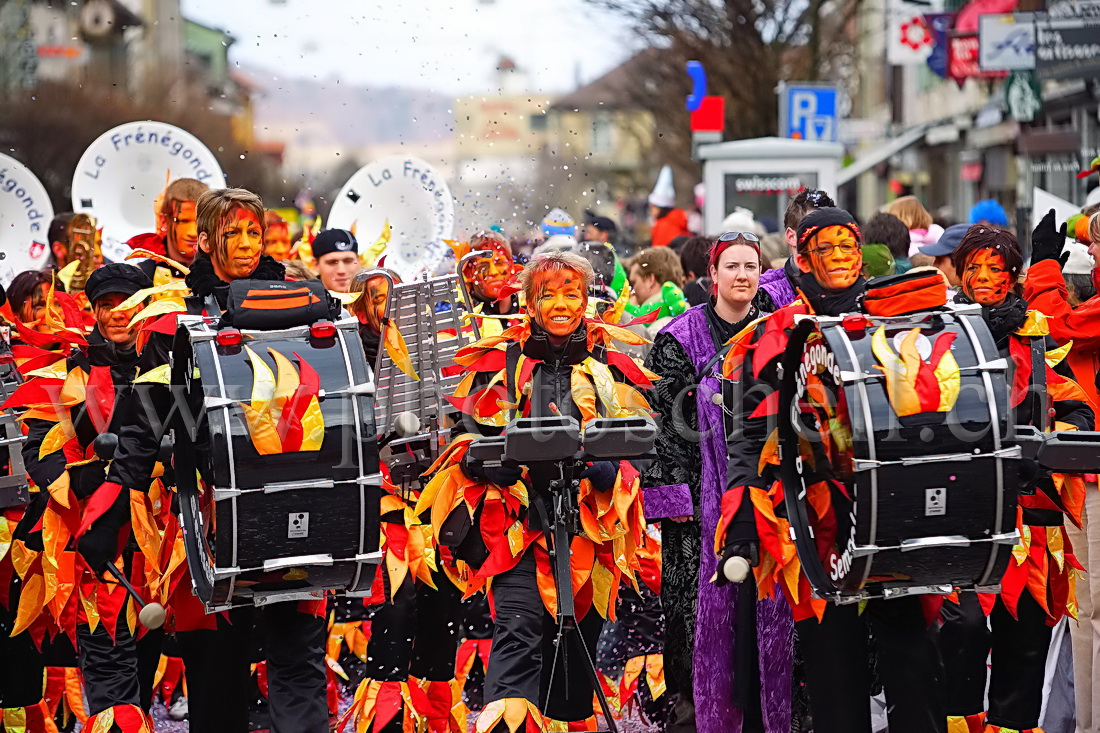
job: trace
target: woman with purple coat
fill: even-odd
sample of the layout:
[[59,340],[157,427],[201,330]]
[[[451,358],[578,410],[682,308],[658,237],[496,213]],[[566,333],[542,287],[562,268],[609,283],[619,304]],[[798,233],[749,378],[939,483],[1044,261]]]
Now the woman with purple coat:
[[715,554],[703,550],[702,538],[712,537],[718,522],[727,466],[726,437],[722,406],[711,398],[721,393],[718,378],[723,344],[763,314],[753,302],[758,290],[761,267],[759,241],[753,233],[731,232],[722,235],[711,249],[708,268],[712,287],[711,300],[678,316],[659,332],[645,364],[662,377],[650,393],[650,406],[662,416],[656,449],[658,457],[644,475],[646,519],[662,524],[662,602],[666,616],[665,665],[668,688],[676,701],[666,730],[670,733],[757,733],[790,733],[793,620],[786,600],[757,599],[753,582],[718,587],[710,581],[716,570]]

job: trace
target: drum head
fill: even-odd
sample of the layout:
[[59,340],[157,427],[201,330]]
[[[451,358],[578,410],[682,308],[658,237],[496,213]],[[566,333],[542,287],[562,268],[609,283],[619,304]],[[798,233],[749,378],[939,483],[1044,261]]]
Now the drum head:
[[16,275],[27,270],[39,270],[45,266],[50,256],[48,231],[54,212],[50,199],[43,185],[26,166],[9,156],[0,153],[0,285],[7,286]]

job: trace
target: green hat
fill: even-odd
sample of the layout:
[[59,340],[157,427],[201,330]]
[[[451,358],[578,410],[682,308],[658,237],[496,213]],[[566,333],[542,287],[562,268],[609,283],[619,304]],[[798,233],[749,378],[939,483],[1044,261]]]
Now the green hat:
[[876,277],[895,274],[895,259],[886,244],[864,244],[862,248],[863,271],[870,277]]

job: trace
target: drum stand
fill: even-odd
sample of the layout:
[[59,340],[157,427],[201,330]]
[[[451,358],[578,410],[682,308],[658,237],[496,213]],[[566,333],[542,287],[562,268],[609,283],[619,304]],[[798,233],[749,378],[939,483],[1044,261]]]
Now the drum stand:
[[562,657],[565,677],[569,676],[567,644],[570,638],[577,640],[585,670],[591,683],[610,733],[618,733],[618,728],[600,681],[592,653],[588,648],[581,631],[576,613],[572,584],[570,541],[572,536],[579,533],[579,509],[576,502],[579,480],[573,477],[578,467],[577,462],[569,461],[548,465],[549,471],[540,471],[534,466],[529,467],[532,473],[549,473],[558,475],[545,483],[535,480],[531,483],[550,486],[553,517],[546,517],[544,506],[538,497],[535,502],[536,510],[545,524],[547,519],[551,519],[549,526],[544,526],[554,579],[557,602],[557,630],[554,641],[555,648],[547,694],[543,709],[548,707],[559,655]]

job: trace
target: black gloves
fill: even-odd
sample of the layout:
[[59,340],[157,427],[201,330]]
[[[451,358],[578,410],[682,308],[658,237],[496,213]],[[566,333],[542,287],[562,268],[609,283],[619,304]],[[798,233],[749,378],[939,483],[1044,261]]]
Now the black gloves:
[[1051,209],[1043,218],[1032,233],[1032,247],[1031,264],[1034,265],[1045,260],[1057,260],[1060,266],[1064,266],[1070,255],[1065,249],[1065,244],[1067,227],[1064,222],[1059,230],[1055,226],[1055,210]]
[[[130,491],[120,488],[116,500],[91,526],[77,541],[77,549],[94,572],[98,574],[104,570],[106,565],[119,556],[119,531],[130,521]],[[113,484],[104,484],[99,490],[111,490]]]
[[724,572],[727,561],[735,557],[745,558],[750,568],[755,567],[759,564],[759,543],[754,540],[735,540],[727,542],[717,566],[715,585],[721,587],[731,582]]
[[602,493],[607,491],[613,488],[618,471],[617,465],[611,461],[596,461],[587,466],[581,474],[579,478],[584,479],[588,479],[595,490]]
[[505,458],[498,467],[491,467],[467,453],[463,458],[461,464],[463,472],[472,479],[490,483],[503,487],[510,487],[520,480],[522,473],[521,465],[513,460]]

